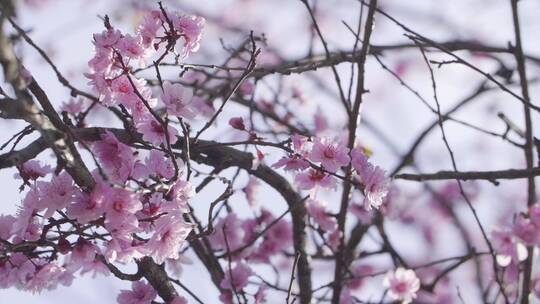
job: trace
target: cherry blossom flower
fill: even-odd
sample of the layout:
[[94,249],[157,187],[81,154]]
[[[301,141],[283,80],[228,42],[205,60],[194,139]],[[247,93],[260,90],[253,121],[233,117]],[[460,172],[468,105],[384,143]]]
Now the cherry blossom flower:
[[113,46],[118,42],[121,37],[122,36],[120,31],[112,28],[110,29],[104,30],[102,33],[93,35],[94,39],[94,44],[99,48],[108,48]]
[[180,254],[178,258],[174,259],[167,259],[165,262],[165,266],[167,271],[174,277],[179,278],[183,272],[183,265],[189,265],[193,264],[193,261],[188,256],[184,254]]
[[351,280],[348,284],[348,287],[352,289],[359,289],[364,285],[365,279],[361,277],[374,273],[374,269],[372,266],[363,264],[356,264],[351,267],[351,271],[353,275],[355,278]]
[[513,231],[514,235],[518,237],[526,245],[533,245],[540,244],[540,228],[533,223],[530,219],[519,215],[513,227]]
[[394,271],[389,271],[385,277],[383,282],[383,286],[388,289],[389,295],[392,299],[402,301],[403,304],[406,304],[412,302],[412,300],[416,298],[416,294],[420,287],[420,281],[413,270],[409,270],[402,268],[398,268]]
[[[146,157],[145,163],[146,169],[149,175],[152,175],[169,179],[173,177],[175,172],[174,171],[174,167],[172,162],[169,157],[168,159],[163,152],[156,150],[152,150],[147,158]],[[181,160],[177,160],[177,165],[182,166],[183,164]]]
[[[9,240],[12,235],[12,228],[16,221],[16,217],[9,215],[0,215],[0,239],[5,240]],[[0,242],[0,249],[2,245]]]
[[243,96],[248,97],[246,96],[251,96],[255,91],[255,86],[254,82],[250,81],[243,81],[238,88],[238,93]]
[[540,227],[540,203],[536,203],[529,208],[529,212],[530,220],[538,227]]
[[177,139],[178,131],[169,125],[167,125],[167,131],[164,130],[163,126],[157,121],[153,118],[148,118],[143,121],[137,125],[137,129],[142,135],[144,140],[158,146],[166,143],[166,132],[167,132],[169,140],[171,145],[177,142],[178,138]]
[[71,98],[68,102],[63,102],[60,109],[63,112],[67,112],[67,113],[75,116],[83,111],[84,103],[85,103],[84,99],[80,98],[76,99],[75,98]]
[[94,245],[87,241],[81,238],[79,238],[75,243],[67,260],[67,264],[70,271],[74,272],[84,267],[88,264],[93,262],[95,258],[97,249]]
[[240,221],[235,213],[230,213],[225,217],[220,219],[214,227],[215,233],[210,236],[212,247],[217,250],[226,250],[228,246],[231,251],[235,249],[240,247],[243,243],[245,232]]
[[36,180],[41,177],[45,177],[48,174],[52,172],[51,166],[47,165],[41,165],[40,161],[34,160],[30,160],[20,165],[19,172],[14,175],[15,178],[21,178],[24,180]]
[[298,171],[303,170],[309,168],[309,164],[302,156],[294,154],[288,157],[283,157],[274,164],[271,166],[274,168],[279,168],[283,167],[285,171]]
[[182,219],[166,217],[161,217],[156,223],[156,227],[155,232],[146,245],[145,248],[150,256],[159,264],[163,263],[167,259],[175,259],[179,258],[180,250],[186,238],[191,231],[193,226],[184,222]]
[[117,140],[115,136],[112,133],[107,131],[101,135],[101,141],[97,141],[92,147],[94,152],[101,163],[104,171],[113,182],[124,183],[131,175],[133,171],[135,160],[131,148]]
[[135,194],[127,190],[119,188],[109,188],[105,193],[105,200],[106,226],[109,229],[125,229],[131,226],[137,226],[137,221],[134,215],[136,212],[142,209],[142,205]]
[[155,14],[151,13],[145,17],[139,26],[137,30],[138,35],[142,38],[141,42],[144,47],[147,48],[152,46],[155,38],[156,38],[158,30],[160,29],[161,25],[159,14]]
[[21,205],[18,209],[16,216],[16,220],[12,228],[11,233],[19,237],[24,239],[27,230],[29,225],[33,222],[33,218],[39,207],[40,203],[40,196],[38,188],[31,188],[27,193],[23,200]]
[[[34,293],[38,293],[44,290],[51,290],[56,288],[62,277],[66,275],[67,270],[64,268],[53,263],[49,263],[42,266],[27,284],[26,289]],[[68,280],[67,283],[71,283],[71,280]]]
[[238,291],[242,289],[247,286],[248,280],[251,275],[253,275],[253,272],[249,266],[243,263],[239,262],[229,271],[225,271],[225,275],[220,285],[221,288]]
[[326,116],[320,107],[318,107],[316,112],[314,116],[314,120],[315,132],[318,134],[322,133],[328,129],[329,125]]
[[330,172],[336,172],[340,167],[348,165],[350,158],[348,154],[348,149],[344,146],[337,143],[333,142],[326,138],[316,139],[313,145],[312,150],[309,155],[310,160],[314,162],[320,162],[324,169]]
[[165,200],[169,201],[172,205],[167,205],[163,204],[162,209],[168,212],[176,212],[185,213],[189,212],[189,207],[188,209],[187,203],[195,194],[195,190],[190,182],[182,180],[178,180],[169,190],[165,196],[164,195]]
[[340,250],[339,249],[341,242],[341,238],[343,234],[339,229],[335,229],[335,230],[331,232],[328,236],[328,243],[332,249],[334,251]]
[[63,172],[53,177],[50,182],[39,182],[38,187],[40,192],[41,192],[40,209],[48,209],[43,216],[47,218],[51,216],[57,210],[65,208],[72,202],[75,191],[73,184],[73,180],[67,172]]
[[144,50],[141,44],[140,36],[136,36],[134,37],[129,34],[126,34],[117,41],[116,46],[121,55],[130,59],[134,59],[136,60],[141,58],[144,54]]
[[247,184],[242,190],[245,194],[248,202],[252,207],[256,204],[255,200],[255,196],[256,190],[260,183],[259,182],[257,178],[251,177],[250,177]]
[[176,30],[180,32],[185,42],[181,53],[183,59],[187,58],[190,53],[197,52],[200,46],[200,42],[202,35],[202,30],[206,22],[205,18],[198,16],[190,16],[187,15],[183,16],[175,16],[172,20],[174,26]]
[[364,205],[367,210],[371,210],[373,208],[377,209],[384,203],[389,192],[390,181],[385,175],[385,171],[377,166],[373,166],[368,160],[365,154],[360,149],[353,149],[351,153],[352,157],[351,163],[359,175],[361,181],[365,187],[364,191],[365,193]]
[[89,193],[83,192],[77,192],[74,199],[74,203],[67,207],[67,214],[70,218],[77,219],[78,222],[85,224],[100,217],[105,211],[104,206],[107,196],[106,189],[104,185],[100,183],[97,183],[95,188]]
[[194,109],[197,109],[197,112],[202,116],[207,118],[211,118],[213,115],[215,111],[212,102],[202,98],[198,96],[194,96],[192,99],[192,105]]
[[319,170],[314,169],[310,169],[305,172],[300,173],[295,176],[295,181],[299,188],[303,190],[308,190],[312,189],[317,186],[325,188],[335,188],[336,184],[335,179],[331,176]]
[[306,203],[307,207],[307,210],[309,214],[313,219],[322,229],[330,232],[337,228],[337,219],[329,214],[324,203],[320,201],[312,199],[308,199]]
[[[283,220],[281,220],[275,223],[274,223],[272,227],[268,230],[266,236],[267,240],[274,241],[279,244],[279,247],[284,249],[285,248],[292,243],[292,228],[290,222]],[[272,216],[272,221],[274,220]]]
[[118,295],[117,300],[117,304],[148,304],[152,302],[156,297],[157,293],[150,285],[145,283],[141,281],[136,281],[132,283],[132,290],[122,290],[120,294]]
[[389,191],[389,181],[385,175],[384,171],[378,167],[373,167],[373,170],[367,174],[362,178],[365,186],[365,196],[364,205],[368,211],[373,208],[377,209],[384,203],[386,198]]
[[162,99],[167,109],[167,111],[170,115],[177,116],[189,119],[193,119],[196,115],[195,109],[193,108],[191,103],[193,96],[192,90],[180,84],[172,84],[167,81],[163,83],[163,90]]
[[118,262],[123,263],[127,263],[131,261],[135,258],[139,259],[145,256],[144,248],[140,246],[133,246],[132,242],[119,238],[112,238],[107,244],[105,250],[104,256],[109,263]]

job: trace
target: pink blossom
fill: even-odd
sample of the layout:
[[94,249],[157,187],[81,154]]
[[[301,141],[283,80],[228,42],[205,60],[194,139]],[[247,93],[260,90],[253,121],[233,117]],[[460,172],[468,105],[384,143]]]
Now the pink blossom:
[[531,220],[536,226],[540,227],[540,203],[536,203],[529,208],[529,215]]
[[21,165],[19,169],[19,173],[15,174],[15,178],[21,178],[24,180],[36,180],[41,177],[45,177],[45,176],[53,171],[49,165],[41,165],[40,161],[34,160],[29,160]]
[[183,271],[183,265],[189,265],[193,264],[193,262],[187,255],[181,254],[180,254],[178,258],[174,259],[167,259],[165,262],[165,266],[167,271],[174,277],[175,277],[179,278],[181,275]]
[[364,205],[368,211],[372,208],[378,209],[385,201],[388,193],[389,181],[385,175],[384,171],[378,167],[373,167],[372,171],[368,172],[362,178],[365,188],[365,196]]
[[141,44],[141,39],[139,35],[134,37],[129,34],[127,34],[120,38],[116,45],[120,54],[125,58],[138,60],[142,58],[144,54],[144,50]]
[[180,84],[172,84],[166,80],[163,85],[162,101],[166,105],[167,111],[170,115],[177,116],[189,119],[193,119],[196,115],[195,109],[193,108],[191,103],[193,97],[193,93],[190,88],[184,86]]
[[115,105],[118,103],[128,106],[132,105],[136,101],[140,99],[135,93],[133,86],[126,75],[122,75],[117,77],[112,80],[110,88],[111,92],[110,97],[105,99],[104,102],[106,105],[111,106]]
[[229,124],[232,128],[243,131],[244,130],[246,129],[243,119],[244,118],[238,117],[234,117],[229,120]]
[[155,17],[153,14],[150,14],[145,17],[143,21],[139,26],[137,31],[142,40],[142,45],[147,48],[152,45],[159,29],[160,29],[161,25],[160,19]]
[[353,167],[361,177],[363,173],[365,172],[363,171],[369,170],[370,165],[368,159],[368,158],[361,148],[353,148],[351,152],[351,163]]
[[200,46],[200,42],[202,35],[202,29],[204,26],[206,21],[203,17],[197,16],[187,16],[174,16],[172,21],[175,28],[181,34],[184,39],[184,46],[182,52],[182,56],[185,60],[190,53],[197,52]]
[[[161,177],[169,179],[173,177],[175,172],[173,164],[169,157],[168,159],[163,152],[156,150],[152,150],[147,158],[146,157],[145,164],[146,168],[148,171],[149,175]],[[182,165],[181,160],[177,160],[177,163],[181,163],[178,165]]]
[[67,271],[66,269],[53,263],[49,263],[41,267],[28,283],[26,288],[33,293],[38,293],[44,290],[50,290],[55,289],[57,285],[60,281]]
[[281,248],[285,248],[292,243],[292,228],[290,222],[283,220],[281,220],[276,223],[267,231],[266,236],[267,240],[272,240],[278,243]]
[[188,201],[195,195],[195,190],[192,184],[188,181],[184,181],[179,179],[169,190],[165,196],[164,195],[165,200],[169,201],[171,204],[162,207],[164,211],[171,212],[175,212],[186,213],[190,211],[187,205]]
[[245,81],[241,83],[241,84],[238,88],[238,93],[243,96],[251,96],[255,91],[255,86],[254,82],[250,81]]
[[142,209],[142,205],[135,194],[127,190],[118,188],[110,188],[106,193],[106,200],[105,211],[106,215],[105,226],[107,230],[111,233],[113,237],[121,239],[125,241],[132,241],[132,234],[143,230],[139,227],[139,223],[135,215],[136,212]]
[[[10,215],[0,215],[0,239],[5,240],[9,240],[12,235],[12,231],[11,233],[12,228],[16,221],[16,218]],[[0,243],[0,249],[2,245]]]
[[148,251],[150,256],[159,264],[163,263],[167,259],[175,259],[179,258],[179,252],[186,238],[192,230],[193,226],[184,222],[182,219],[166,217],[161,217],[156,223],[156,230],[154,234],[147,243],[145,247]]
[[121,36],[121,35],[120,31],[110,28],[112,29],[105,30],[100,34],[94,34],[94,44],[99,48],[108,48],[114,46],[119,40]]
[[74,272],[84,267],[85,265],[94,261],[96,254],[96,247],[92,244],[84,239],[80,238],[74,245],[69,256],[68,261],[68,267],[70,271]]
[[111,263],[115,262],[126,263],[133,261],[134,257],[139,259],[145,256],[144,252],[144,248],[137,246],[132,246],[132,242],[127,241],[119,238],[113,238],[107,243],[104,255],[108,262]]
[[218,250],[226,250],[228,246],[231,251],[234,250],[242,245],[245,233],[241,221],[237,217],[235,213],[230,213],[225,217],[220,219],[214,228],[215,232],[210,236],[212,247]]
[[306,143],[308,142],[308,138],[304,136],[296,134],[295,134],[291,136],[291,141],[293,145],[293,149],[298,153],[303,154],[304,148],[306,148]]
[[343,234],[339,229],[335,229],[335,230],[331,232],[328,236],[328,243],[332,249],[334,251],[340,250],[339,249],[341,242],[341,238]]
[[242,290],[243,288],[247,286],[248,280],[251,275],[253,275],[253,272],[249,266],[240,262],[235,265],[235,267],[230,270],[226,270],[224,278],[220,284],[221,288],[238,291]]
[[70,218],[77,219],[78,223],[85,224],[100,217],[105,211],[104,206],[107,194],[105,186],[101,183],[97,183],[93,190],[89,193],[83,192],[77,192],[75,196],[74,203],[67,207],[67,213]]
[[15,222],[12,228],[11,233],[23,239],[29,226],[32,223],[34,215],[38,208],[38,205],[40,205],[40,194],[38,188],[32,187],[27,193],[21,204],[18,209]]
[[383,282],[383,286],[389,290],[389,295],[392,299],[401,301],[405,304],[412,302],[412,300],[416,298],[416,294],[420,287],[420,281],[413,270],[409,270],[402,268],[398,268],[394,271],[389,271],[385,277]]
[[337,219],[329,214],[324,203],[320,201],[312,199],[308,199],[306,203],[307,207],[307,210],[309,214],[318,225],[324,230],[329,231],[334,231],[337,227]]
[[525,245],[531,245],[540,244],[540,228],[533,223],[530,219],[519,215],[513,228],[513,232],[519,239],[523,241]]
[[365,187],[364,192],[365,194],[364,205],[367,210],[371,210],[373,208],[377,209],[384,203],[389,192],[390,181],[385,175],[385,171],[377,166],[373,166],[368,160],[366,155],[359,149],[353,149],[351,153],[352,157],[352,164],[359,175],[361,181]]
[[131,175],[133,171],[135,161],[134,158],[133,153],[130,147],[118,141],[112,133],[107,131],[101,135],[101,141],[97,141],[92,147],[94,152],[101,163],[106,174],[113,182],[124,183]]
[[38,186],[41,196],[40,205],[40,209],[48,209],[43,216],[47,218],[53,215],[54,211],[65,208],[72,202],[75,192],[75,188],[73,185],[73,180],[67,172],[62,172],[62,173],[53,177],[50,182],[39,182]]
[[495,230],[491,232],[491,241],[495,250],[497,254],[496,258],[499,265],[505,267],[509,265],[512,261],[516,262],[525,260],[527,258],[528,254],[525,246],[518,242],[516,242],[510,230]]
[[348,149],[344,146],[337,143],[333,142],[326,138],[316,139],[313,146],[312,150],[309,155],[309,158],[314,162],[320,162],[324,169],[330,172],[336,172],[341,167],[348,165],[350,158],[348,154]]
[[299,188],[303,190],[309,190],[317,186],[325,188],[335,188],[336,184],[335,179],[331,176],[319,170],[313,169],[309,169],[308,171],[297,174],[295,178],[295,181]]
[[302,156],[294,154],[287,157],[283,157],[274,164],[271,166],[274,168],[279,168],[284,167],[284,170],[289,171],[297,171],[307,169],[309,166],[309,164]]
[[374,273],[374,269],[372,266],[363,264],[357,264],[352,267],[351,271],[354,277],[352,280],[350,280],[348,284],[349,288],[354,289],[360,289],[364,284],[364,277]]
[[314,121],[315,131],[318,135],[319,134],[327,130],[329,127],[327,119],[324,114],[321,108],[319,106],[314,116]]
[[76,99],[72,98],[67,102],[62,103],[61,107],[61,111],[64,112],[64,111],[72,115],[76,116],[76,115],[81,113],[83,109],[84,105],[84,99],[80,98]]
[[258,179],[254,177],[250,177],[247,184],[242,190],[246,196],[246,198],[248,202],[251,206],[255,205],[255,196],[256,190],[260,183],[259,183]]
[[[144,140],[154,145],[160,145],[166,143],[166,134],[164,129],[162,125],[157,121],[153,118],[148,118],[137,125],[137,130],[141,133]],[[177,137],[178,131],[174,128],[167,124],[167,134],[171,145],[177,142],[178,138]]]
[[215,111],[215,110],[211,101],[202,98],[198,96],[194,96],[192,99],[192,107],[197,110],[198,113],[203,116],[207,118],[211,118]]
[[149,304],[156,298],[157,294],[155,290],[150,285],[145,283],[141,281],[136,281],[132,283],[132,290],[122,290],[120,294],[118,295],[117,300],[117,304]]
[[260,304],[267,303],[266,294],[266,292],[268,288],[266,285],[261,285],[255,294],[254,299],[255,297],[255,304]]
[[10,263],[6,263],[4,277],[0,277],[0,285],[3,285],[7,287],[15,287],[21,289],[25,289],[27,284],[32,278],[36,272],[36,267],[32,261],[22,253],[13,253],[9,258]]

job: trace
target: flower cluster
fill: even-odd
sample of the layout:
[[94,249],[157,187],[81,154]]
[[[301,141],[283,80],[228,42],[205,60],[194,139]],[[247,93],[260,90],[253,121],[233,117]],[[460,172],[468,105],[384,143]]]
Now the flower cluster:
[[[121,142],[114,133],[108,131],[101,133],[101,139],[88,146],[99,166],[92,173],[96,185],[91,188],[78,186],[66,171],[53,172],[50,166],[31,160],[18,167],[16,178],[21,178],[27,190],[16,216],[0,215],[0,288],[13,287],[34,292],[52,289],[59,285],[70,285],[76,273],[109,274],[109,264],[131,262],[144,256],[150,257],[158,264],[179,259],[182,248],[194,225],[185,221],[183,216],[188,210],[188,200],[195,194],[191,183],[182,179],[183,163],[179,160],[171,158],[169,153],[154,149],[144,157],[131,147]],[[167,13],[163,10],[150,12],[138,27],[135,35],[125,34],[112,27],[106,18],[106,30],[94,36],[95,54],[89,63],[90,72],[86,74],[104,106],[123,106],[144,141],[153,145],[172,144],[177,141],[177,130],[155,115],[161,102],[169,115],[192,120],[197,114],[195,103],[197,99],[190,90],[178,84],[164,83],[159,101],[144,80],[135,76],[131,64],[142,68],[151,57],[162,49],[164,53],[171,52],[176,45],[182,59],[198,50],[204,18]],[[149,303],[157,296],[152,287],[141,282],[135,282],[131,291],[123,291],[118,297],[118,303]],[[82,100],[73,100],[63,106],[65,113],[75,116],[83,109]],[[185,303],[185,299],[178,297],[172,303]]]
[[153,56],[162,50],[163,55],[173,51],[175,46],[180,45],[179,53],[180,59],[185,59],[189,54],[198,51],[203,27],[205,23],[205,18],[162,11],[152,11],[144,19],[138,27],[135,35],[124,34],[110,25],[107,18],[106,29],[101,33],[94,35],[95,56],[89,61],[90,72],[86,75],[95,91],[99,94],[99,98],[103,105],[110,106],[120,105],[128,111],[138,132],[142,134],[144,140],[155,145],[176,143],[178,131],[164,120],[157,117],[156,111],[161,102],[170,116],[188,119],[192,119],[198,115],[198,108],[205,104],[205,111],[208,106],[200,97],[194,96],[190,88],[168,82],[162,83],[162,92],[159,99],[155,96],[145,80],[136,76],[132,65],[142,70]]
[[497,255],[497,261],[500,266],[509,268],[510,269],[519,267],[519,264],[527,258],[528,254],[526,247],[529,246],[540,248],[540,204],[536,203],[529,208],[528,217],[521,215],[517,215],[514,222],[511,226],[497,229],[492,231],[491,236],[491,240]]
[[[192,225],[184,221],[182,216],[187,210],[187,203],[194,193],[190,183],[181,179],[168,186],[164,181],[173,175],[171,160],[162,152],[152,151],[145,160],[137,159],[130,147],[122,143],[111,133],[104,133],[101,140],[95,143],[92,147],[100,163],[103,173],[96,169],[94,173],[96,184],[93,189],[79,188],[65,171],[55,175],[49,168],[34,160],[21,166],[19,176],[29,184],[29,188],[16,216],[0,216],[0,249],[12,252],[0,261],[0,273],[6,273],[0,280],[0,286],[6,288],[11,286],[36,292],[53,288],[58,284],[69,285],[76,272],[108,273],[107,269],[100,261],[100,256],[109,263],[127,263],[143,256],[150,256],[159,264],[168,259],[177,259],[184,241],[192,229]],[[48,249],[37,253],[33,250],[37,244]],[[34,242],[33,247],[29,247],[28,242]]]
[[324,204],[316,200],[317,189],[323,188],[330,189],[335,189],[339,180],[345,177],[337,174],[340,170],[350,165],[354,168],[353,183],[364,193],[364,208],[369,211],[373,208],[378,209],[385,201],[389,191],[390,181],[381,168],[370,163],[366,154],[362,148],[355,148],[350,151],[344,144],[325,137],[311,139],[295,134],[291,139],[291,153],[283,157],[272,166],[276,168],[284,168],[284,170],[294,172],[296,185],[302,190],[312,190],[311,198],[307,205],[310,214],[323,230],[332,232],[336,229],[335,219],[329,215]]

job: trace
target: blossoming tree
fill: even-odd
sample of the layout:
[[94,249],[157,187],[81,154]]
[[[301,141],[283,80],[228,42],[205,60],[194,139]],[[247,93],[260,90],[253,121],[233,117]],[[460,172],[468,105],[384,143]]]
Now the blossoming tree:
[[[166,303],[305,303],[459,303],[465,287],[474,303],[530,303],[540,298],[538,248],[540,244],[540,206],[536,201],[535,176],[540,175],[534,153],[540,154],[540,145],[534,134],[533,120],[540,109],[529,94],[536,80],[527,77],[527,64],[539,65],[540,59],[523,52],[518,0],[507,0],[513,28],[513,42],[504,48],[473,41],[439,41],[420,33],[387,12],[378,0],[352,1],[347,5],[360,13],[356,26],[342,22],[354,44],[345,52],[334,52],[319,24],[317,1],[293,0],[309,22],[310,46],[307,57],[292,60],[269,45],[266,36],[241,27],[228,28],[225,21],[183,11],[180,5],[166,2],[146,3],[136,7],[140,16],[135,27],[125,31],[107,14],[101,18],[102,30],[89,37],[95,49],[82,76],[87,79],[87,86],[76,86],[55,64],[52,56],[35,42],[16,17],[21,4],[2,1],[0,21],[0,62],[5,77],[0,92],[0,118],[22,122],[23,130],[12,135],[1,148],[12,147],[0,156],[0,169],[16,169],[15,177],[21,183],[17,213],[0,215],[0,287],[38,293],[70,285],[74,279],[89,274],[131,282],[131,289],[120,290],[115,300],[121,304]],[[387,72],[398,81],[388,84],[403,87],[423,102],[435,119],[405,154],[399,153],[396,167],[375,159],[360,131],[366,123],[382,142],[385,138],[364,115],[363,108],[370,93],[368,63],[380,64],[379,72]],[[450,121],[518,148],[525,157],[524,168],[476,171],[462,171],[449,139],[445,123]],[[523,126],[499,112],[506,131],[498,133],[453,116],[455,111],[489,91],[495,91],[524,114]],[[492,230],[484,224],[490,210],[479,211],[474,201],[486,188],[482,181],[497,185],[504,179],[524,180],[526,193]],[[443,111],[436,72],[454,64],[480,75],[478,88],[453,108]],[[433,173],[401,173],[405,167],[420,171],[414,153],[427,135],[434,129],[441,131],[443,147],[436,152],[450,159],[450,170]],[[414,48],[419,67],[427,69],[431,99],[425,98],[406,82],[407,69],[415,68],[408,62],[390,68],[383,62],[383,53]],[[18,45],[25,45],[38,53],[67,92],[66,101],[59,107],[19,52]],[[320,107],[310,115],[304,91],[300,87],[283,85],[291,73],[316,83],[315,89],[332,95],[345,119],[338,119]],[[403,242],[435,252],[437,239],[454,239],[436,229],[444,224],[456,229],[463,245],[459,255],[404,256],[401,252]],[[202,40],[207,26],[240,33],[244,41],[232,47],[222,40],[221,51],[210,55]],[[382,19],[398,27],[409,42],[385,46],[371,42]],[[202,295],[190,289],[190,278],[181,271],[189,262],[206,274],[205,288],[215,291]],[[400,240],[401,231],[387,228],[394,222],[420,229],[421,239]],[[499,63],[495,73],[483,71],[478,58]],[[421,181],[420,196],[405,185]],[[468,274],[467,283],[460,286],[458,272]],[[423,201],[423,208],[412,208],[412,201]],[[199,52],[203,63],[189,62]],[[498,56],[510,57],[513,69]],[[320,69],[330,77],[317,78]]]

